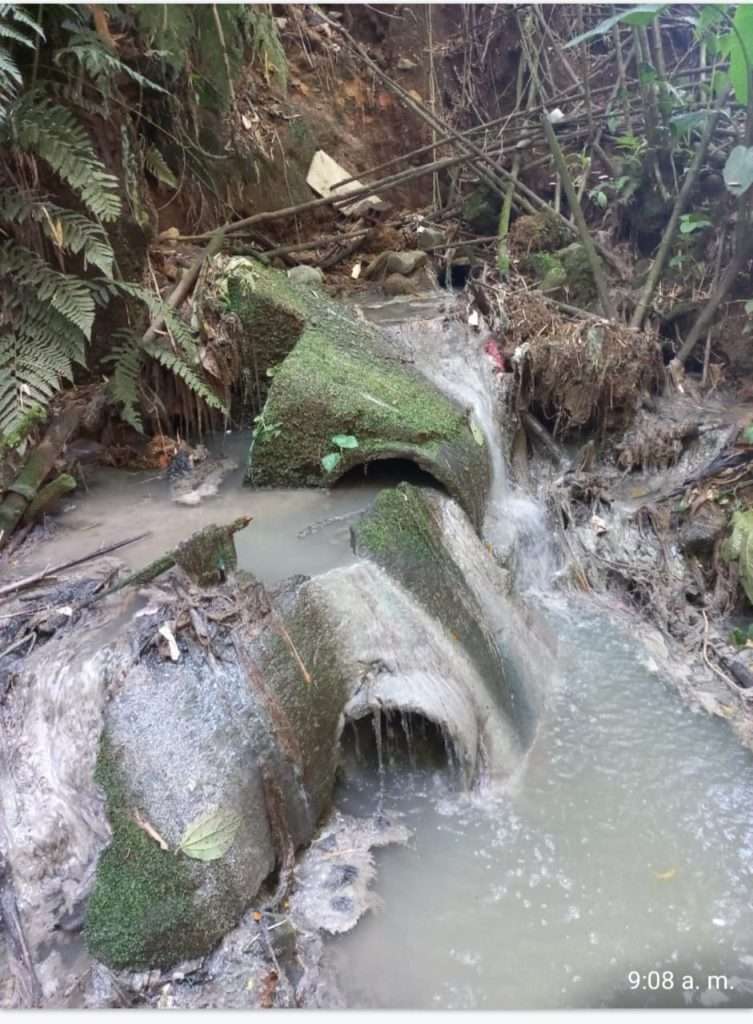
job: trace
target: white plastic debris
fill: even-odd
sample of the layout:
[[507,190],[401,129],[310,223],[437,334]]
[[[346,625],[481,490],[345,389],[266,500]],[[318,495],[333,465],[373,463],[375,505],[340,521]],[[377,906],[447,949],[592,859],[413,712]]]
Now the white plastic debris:
[[547,115],[549,120],[551,124],[557,124],[561,122],[565,119],[565,115],[559,107],[558,107],[551,111]]
[[597,515],[594,514],[591,518],[590,523],[592,528],[597,535],[602,535],[608,532],[609,528],[605,520]]
[[173,662],[177,662],[180,657],[180,652],[174,635],[168,623],[165,623],[160,626],[158,631],[160,635],[164,637],[168,645],[169,656]]
[[[347,195],[366,187],[356,179],[338,187],[338,183],[353,178],[352,174],[341,166],[323,150],[317,150],[313,157],[307,175],[306,182],[319,196],[327,197],[333,194]],[[377,195],[368,195],[341,209],[349,216],[358,215],[368,210],[384,210],[388,204]]]

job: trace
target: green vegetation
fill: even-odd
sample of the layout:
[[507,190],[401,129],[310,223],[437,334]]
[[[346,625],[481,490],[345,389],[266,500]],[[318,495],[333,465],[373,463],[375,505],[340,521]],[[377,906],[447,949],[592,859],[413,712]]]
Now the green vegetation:
[[253,445],[247,478],[257,486],[328,484],[356,465],[380,458],[407,458],[416,462],[456,495],[476,523],[480,522],[489,473],[486,451],[474,439],[466,414],[417,372],[393,357],[375,330],[357,320],[319,291],[294,286],[284,274],[248,259],[229,260],[222,285],[230,308],[240,317],[246,336],[256,343],[259,366],[276,366],[262,416],[264,424],[274,424],[277,429],[258,432]]
[[86,924],[86,940],[91,953],[113,967],[169,965],[182,957],[189,957],[204,951],[203,934],[198,931],[193,908],[193,895],[196,885],[184,861],[168,851],[163,851],[155,840],[137,825],[112,754],[103,740],[94,777],[105,791],[113,839],[99,859],[95,887],[88,904]]
[[[288,72],[270,8],[224,5],[38,7],[33,14],[15,3],[0,5],[0,173],[0,322],[0,439],[6,448],[32,410],[44,410],[63,384],[84,372],[98,330],[108,334],[98,361],[109,373],[112,395],[127,422],[142,430],[140,382],[144,368],[155,361],[199,401],[218,410],[224,406],[200,366],[197,331],[168,309],[156,293],[128,275],[143,268],[127,266],[135,255],[119,242],[123,224],[130,219],[144,231],[143,253],[154,224],[147,210],[146,176],[177,193],[187,168],[200,180],[211,182],[201,125],[207,113],[225,114],[247,57],[263,62],[265,73],[284,86]],[[142,341],[146,325],[164,316],[169,337]],[[127,37],[130,45],[121,48],[117,40]],[[116,330],[107,322],[115,314]]]

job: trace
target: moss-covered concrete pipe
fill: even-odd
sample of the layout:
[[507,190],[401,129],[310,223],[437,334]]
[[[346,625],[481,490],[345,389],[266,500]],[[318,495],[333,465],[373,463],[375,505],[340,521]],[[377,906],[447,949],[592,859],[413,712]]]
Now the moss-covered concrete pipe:
[[[116,968],[164,966],[207,953],[253,904],[260,886],[293,846],[306,845],[330,807],[341,735],[347,720],[373,714],[414,712],[436,723],[470,783],[482,774],[508,777],[529,745],[536,712],[536,689],[525,673],[547,674],[545,657],[508,598],[508,577],[490,557],[461,506],[445,494],[403,485],[382,495],[355,533],[359,561],[306,580],[299,577],[275,597],[275,608],[255,581],[238,572],[209,590],[207,600],[220,602],[217,621],[203,605],[212,636],[210,648],[199,643],[191,627],[175,628],[179,659],[164,658],[148,642],[177,614],[169,576],[162,578],[167,602],[134,615],[128,587],[90,610],[73,632],[61,631],[25,661],[5,699],[8,720],[33,741],[13,744],[13,777],[25,780],[20,789],[5,779],[0,789],[0,809],[7,832],[6,852],[32,954],[49,947],[56,925],[86,900],[86,939],[93,955]],[[210,860],[192,858],[185,841],[217,813],[236,822],[231,843]],[[236,607],[238,616],[222,626],[228,607]]]
[[[410,459],[435,478],[460,503],[476,527],[480,527],[490,482],[489,456],[482,438],[475,439],[465,411],[401,358],[376,328],[356,318],[343,306],[331,301],[319,288],[295,286],[283,274],[244,257],[230,260],[222,275],[228,301],[258,350],[265,348],[281,360],[273,370],[272,383],[249,458],[247,481],[256,486],[328,486],[353,467],[377,459]],[[333,438],[343,435],[357,439],[357,447],[342,450],[335,466],[327,472],[321,460],[340,451]]]

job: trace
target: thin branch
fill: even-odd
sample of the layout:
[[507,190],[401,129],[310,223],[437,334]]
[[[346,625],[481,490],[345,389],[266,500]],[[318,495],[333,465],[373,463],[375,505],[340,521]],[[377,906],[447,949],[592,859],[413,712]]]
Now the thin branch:
[[615,314],[602,264],[598,256],[575,191],[565,159],[548,116],[544,115],[542,119],[543,127],[569,204],[575,219],[575,223],[591,269],[602,309],[608,320],[615,320]]
[[714,109],[707,118],[703,133],[692,162],[688,170],[674,205],[670,219],[665,229],[657,254],[630,322],[630,326],[637,329],[641,328],[655,291],[664,272],[679,225],[681,217],[685,211],[702,167],[720,114],[729,93],[728,88],[718,99]]

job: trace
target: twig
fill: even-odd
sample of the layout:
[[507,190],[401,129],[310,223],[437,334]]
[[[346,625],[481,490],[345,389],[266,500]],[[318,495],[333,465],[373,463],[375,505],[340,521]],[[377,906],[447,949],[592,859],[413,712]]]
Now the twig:
[[702,137],[674,205],[670,219],[665,229],[657,254],[630,322],[632,328],[639,329],[643,324],[647,311],[665,268],[679,225],[680,219],[686,208],[703,164],[719,117],[729,92],[728,88],[718,99],[714,109],[707,118]]
[[291,652],[300,670],[302,676],[306,684],[311,685],[313,680],[306,667],[295,645],[280,616],[275,612],[275,622],[280,634]]
[[108,545],[86,555],[60,564],[0,587],[0,597],[4,597],[21,589],[25,589],[68,569],[73,568],[110,553],[123,547],[129,545],[150,535],[150,530],[130,538]]
[[602,308],[607,319],[614,320],[615,314],[602,264],[598,256],[575,191],[567,165],[548,116],[544,114],[542,118],[543,127],[574,218],[592,273]]
[[[224,230],[220,228],[210,234],[210,240],[204,251],[197,258],[183,276],[165,302],[165,306],[171,309],[177,309],[184,301],[192,289],[206,261],[210,259],[221,249],[224,237]],[[159,314],[151,324],[141,339],[142,345],[148,345],[155,341],[160,330],[165,322],[165,314]]]

